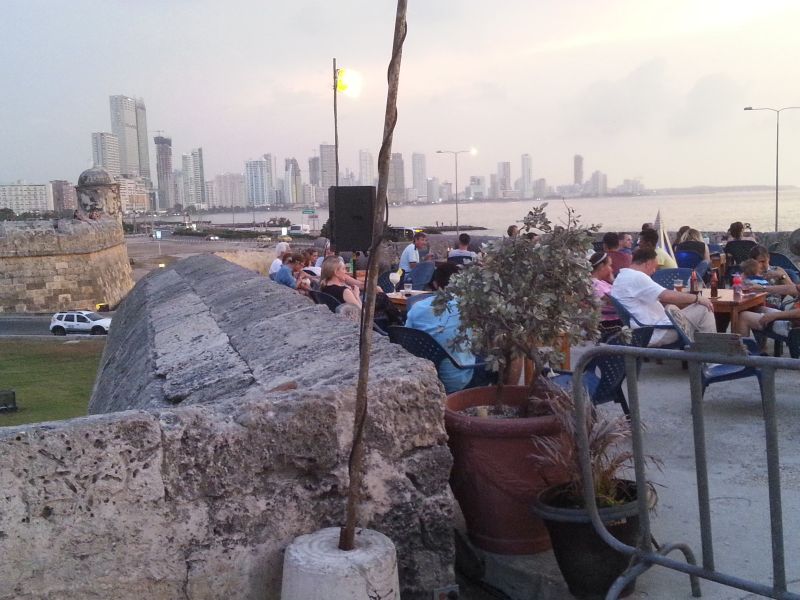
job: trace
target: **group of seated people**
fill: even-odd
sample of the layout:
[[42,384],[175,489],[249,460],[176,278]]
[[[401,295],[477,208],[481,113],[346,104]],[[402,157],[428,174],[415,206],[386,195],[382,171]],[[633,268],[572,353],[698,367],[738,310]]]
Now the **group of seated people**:
[[[685,318],[691,334],[698,331],[712,333],[717,331],[712,302],[701,295],[664,288],[651,278],[659,266],[658,254],[652,249],[641,245],[631,256],[631,264],[614,275],[611,258],[607,252],[596,252],[590,259],[595,294],[601,302],[601,318],[603,322],[618,324],[617,316],[607,296],[611,296],[620,302],[637,321],[650,325],[671,325],[665,310],[666,305],[673,304],[679,307]],[[773,331],[785,335],[791,325],[792,320],[800,319],[800,285],[793,283],[783,269],[771,269],[769,262],[769,251],[762,246],[756,246],[752,251],[753,258],[742,263],[744,291],[768,292],[769,296],[765,307],[740,313],[735,333],[747,337],[754,331],[762,331],[772,325]],[[671,329],[655,329],[649,346],[663,346],[677,342],[677,333]]]

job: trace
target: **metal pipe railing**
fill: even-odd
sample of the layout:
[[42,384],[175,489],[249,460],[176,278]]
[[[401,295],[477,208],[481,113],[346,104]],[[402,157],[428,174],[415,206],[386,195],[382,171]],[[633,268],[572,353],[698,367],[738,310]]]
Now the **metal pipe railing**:
[[[800,594],[787,591],[786,581],[777,422],[775,411],[775,370],[800,370],[800,360],[720,352],[700,352],[690,349],[686,351],[612,345],[592,347],[580,357],[574,369],[573,392],[575,399],[576,423],[585,505],[597,534],[612,548],[633,558],[631,565],[617,580],[607,594],[606,600],[616,600],[624,586],[655,564],[688,574],[693,596],[701,596],[698,577],[778,600],[800,600]],[[733,364],[761,369],[760,380],[765,427],[773,569],[772,586],[715,571],[703,404],[702,363]],[[691,547],[682,543],[667,544],[654,552],[651,542],[647,482],[645,473],[643,432],[638,391],[637,361],[644,358],[685,361],[689,363],[690,388],[702,551],[702,567],[697,565]],[[638,547],[633,547],[621,542],[609,533],[600,518],[594,495],[594,488],[589,455],[589,442],[585,416],[590,407],[582,380],[584,371],[590,361],[602,355],[623,355],[625,359],[637,492],[640,532]],[[666,555],[676,550],[683,552],[686,562],[671,559]],[[731,347],[721,344],[720,349]]]

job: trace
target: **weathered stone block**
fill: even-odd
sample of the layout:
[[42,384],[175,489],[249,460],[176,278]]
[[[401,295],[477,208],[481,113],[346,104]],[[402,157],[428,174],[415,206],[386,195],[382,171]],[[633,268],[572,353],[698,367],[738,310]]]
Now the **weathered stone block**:
[[[0,600],[43,598],[279,598],[283,550],[295,536],[342,523],[348,478],[347,461],[352,432],[357,366],[357,327],[292,291],[218,257],[200,255],[140,280],[116,313],[89,408],[96,415],[65,422],[0,430],[0,454],[7,460],[0,474],[0,556]],[[397,545],[403,600],[428,599],[433,588],[453,581],[452,497],[447,483],[451,464],[443,424],[443,391],[432,366],[378,337],[373,349],[364,492],[359,522],[387,534]]]

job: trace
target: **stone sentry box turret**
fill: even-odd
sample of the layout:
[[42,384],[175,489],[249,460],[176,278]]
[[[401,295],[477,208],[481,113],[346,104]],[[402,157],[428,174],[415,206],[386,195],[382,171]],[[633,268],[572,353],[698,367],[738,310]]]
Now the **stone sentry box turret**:
[[113,307],[121,301],[133,286],[132,273],[125,244],[121,218],[119,187],[103,169],[93,168],[82,173],[76,188],[79,206],[72,219],[0,222],[0,312],[33,313],[72,309],[92,309],[100,302]]

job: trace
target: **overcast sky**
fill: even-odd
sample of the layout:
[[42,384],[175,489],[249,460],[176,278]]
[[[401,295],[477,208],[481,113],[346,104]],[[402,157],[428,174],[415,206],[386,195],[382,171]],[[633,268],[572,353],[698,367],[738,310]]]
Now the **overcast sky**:
[[[648,187],[774,183],[775,115],[768,112],[743,112],[743,106],[799,106],[800,4],[797,0],[508,0],[410,0],[400,85],[399,118],[392,150],[404,153],[409,181],[411,152],[427,153],[428,176],[452,179],[452,158],[434,155],[435,150],[477,147],[478,155],[459,159],[460,177],[495,172],[498,161],[512,161],[512,179],[520,177],[520,154],[531,153],[535,178],[545,177],[549,184],[571,183],[573,154],[583,154],[587,178],[596,168],[607,173],[610,187],[627,178],[641,177]],[[321,141],[333,142],[331,59],[361,72],[365,85],[360,99],[339,97],[340,164],[357,171],[357,150],[366,147],[377,157],[382,131],[395,3],[388,0],[3,0],[0,41],[0,181],[72,179],[91,164],[91,131],[110,131],[108,96],[116,93],[142,97],[146,104],[153,167],[152,135],[159,129],[172,137],[177,166],[180,154],[202,145],[207,179],[223,171],[242,171],[244,160],[266,153],[297,158],[302,170]],[[784,111],[781,121],[782,182],[800,185],[800,112]]]

